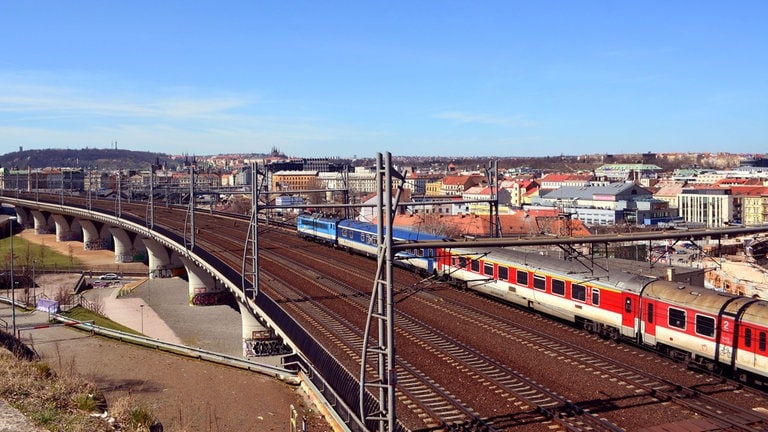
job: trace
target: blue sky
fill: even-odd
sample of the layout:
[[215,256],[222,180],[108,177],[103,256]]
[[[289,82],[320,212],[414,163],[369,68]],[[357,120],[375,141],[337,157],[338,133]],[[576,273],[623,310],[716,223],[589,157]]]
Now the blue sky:
[[49,148],[109,148],[116,141],[119,148],[177,154],[263,153],[275,146],[290,156],[370,157],[381,151],[397,155],[484,156],[532,156],[603,153],[723,151],[760,154],[768,149],[768,1],[388,1],[24,1],[0,0],[0,152]]

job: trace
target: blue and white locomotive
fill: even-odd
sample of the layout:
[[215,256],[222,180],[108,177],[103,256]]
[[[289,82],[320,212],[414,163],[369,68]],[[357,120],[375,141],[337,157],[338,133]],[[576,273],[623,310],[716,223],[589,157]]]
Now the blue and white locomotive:
[[340,220],[337,218],[324,216],[321,214],[302,214],[297,217],[296,223],[297,229],[297,233],[300,238],[310,239],[318,242],[336,245],[337,229]]
[[[299,237],[333,245],[343,249],[370,256],[376,256],[378,247],[377,230],[377,224],[347,219],[341,219],[320,214],[302,214],[297,217],[297,233]],[[435,248],[414,248],[398,252],[396,256],[396,264],[406,267],[414,267],[431,274],[436,270],[437,256]],[[397,241],[431,241],[444,240],[443,237],[397,228],[393,228],[393,239]]]

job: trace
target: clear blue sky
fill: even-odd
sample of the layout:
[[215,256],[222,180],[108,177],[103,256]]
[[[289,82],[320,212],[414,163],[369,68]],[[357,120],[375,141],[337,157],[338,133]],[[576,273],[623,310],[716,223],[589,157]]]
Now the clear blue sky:
[[691,151],[768,152],[768,1],[570,1],[264,1],[96,1],[0,0],[0,152],[48,148],[109,148],[115,140],[122,149],[203,155],[239,152],[267,152],[274,146],[291,156],[372,156],[381,151],[395,155],[492,156]]

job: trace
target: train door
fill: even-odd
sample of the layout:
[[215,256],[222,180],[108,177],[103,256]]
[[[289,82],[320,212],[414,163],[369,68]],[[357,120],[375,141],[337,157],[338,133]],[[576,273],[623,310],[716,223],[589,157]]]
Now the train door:
[[645,300],[643,303],[643,307],[641,311],[641,318],[640,316],[641,327],[640,331],[641,341],[647,345],[655,346],[656,342],[656,328],[657,322],[656,315],[656,305],[654,301]]
[[732,362],[737,340],[737,335],[735,334],[736,328],[734,317],[730,314],[723,314],[720,319],[720,327],[717,333],[715,361],[728,364],[732,364]]
[[432,274],[435,269],[436,265],[436,258],[435,249],[431,248],[422,249],[424,261],[425,261],[425,267],[428,274]]
[[738,345],[738,351],[736,355],[735,363],[741,367],[752,368],[756,363],[758,343],[758,332],[750,326],[746,325],[738,327],[740,328],[739,332],[741,335],[741,344]]
[[436,249],[437,260],[436,258],[437,271],[441,275],[449,271],[452,263],[451,249]]
[[623,296],[622,317],[622,328],[621,332],[623,336],[634,338],[636,337],[637,319],[637,310],[639,309],[638,298],[625,293]]

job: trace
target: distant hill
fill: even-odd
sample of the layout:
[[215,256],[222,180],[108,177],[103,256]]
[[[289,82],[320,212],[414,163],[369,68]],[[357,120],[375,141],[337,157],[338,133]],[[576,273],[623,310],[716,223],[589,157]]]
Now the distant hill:
[[95,169],[147,169],[159,159],[160,163],[168,162],[169,167],[174,166],[178,163],[170,160],[167,154],[115,149],[60,149],[24,150],[5,154],[0,157],[0,167],[11,169],[24,169],[28,166],[34,168],[57,167],[65,167]]

